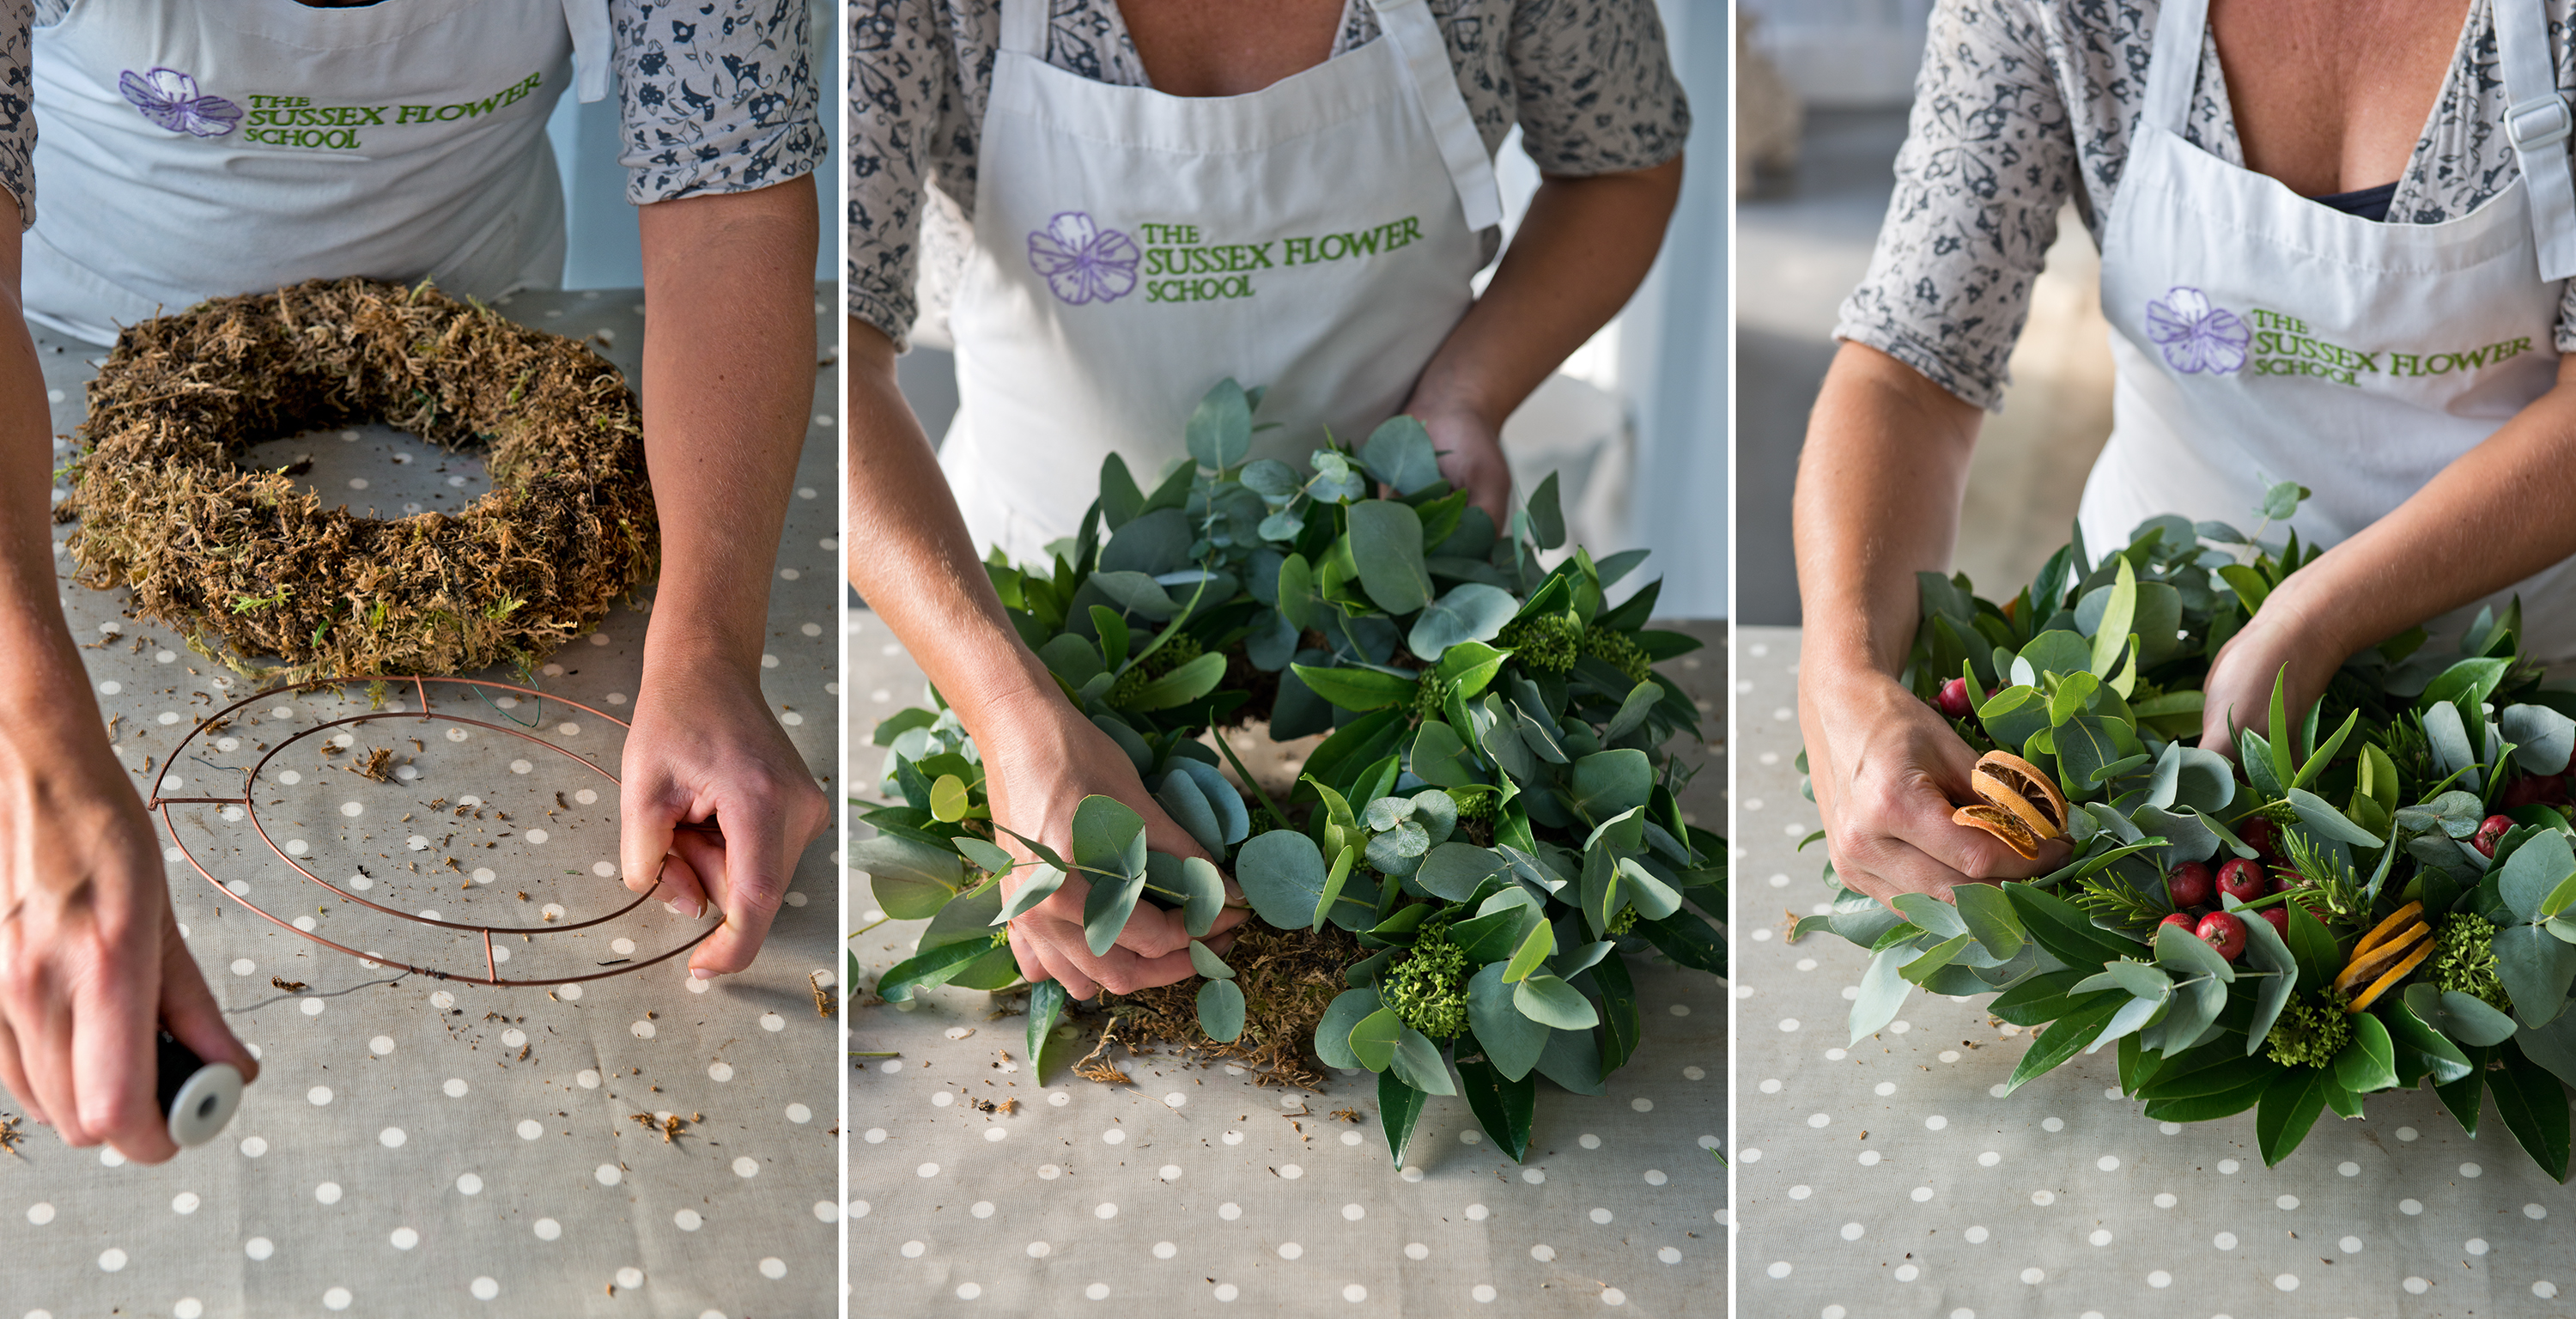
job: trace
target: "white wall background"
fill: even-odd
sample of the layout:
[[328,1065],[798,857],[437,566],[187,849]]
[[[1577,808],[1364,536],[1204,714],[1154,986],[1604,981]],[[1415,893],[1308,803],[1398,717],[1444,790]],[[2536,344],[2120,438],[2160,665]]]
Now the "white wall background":
[[1804,103],[1811,108],[1877,108],[1907,105],[1911,98],[1913,80],[1920,64],[1932,0],[1740,0],[1741,10],[1757,19],[1752,44],[1772,59]]
[[[559,100],[547,127],[565,189],[568,238],[564,289],[630,288],[642,285],[639,238],[634,207],[625,200],[626,171],[618,162],[619,111],[615,92],[601,101],[582,105],[569,92]],[[844,173],[839,136],[839,6],[831,0],[809,0],[809,58],[819,93],[817,110],[832,140],[833,158],[816,173],[821,225],[815,276],[818,281],[838,279],[837,234],[840,223],[840,181]]]

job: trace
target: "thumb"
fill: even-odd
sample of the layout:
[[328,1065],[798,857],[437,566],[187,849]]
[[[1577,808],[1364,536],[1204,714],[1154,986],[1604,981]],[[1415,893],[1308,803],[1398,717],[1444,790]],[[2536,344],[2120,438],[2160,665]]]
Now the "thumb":
[[234,1065],[247,1083],[256,1079],[261,1068],[246,1046],[231,1031],[191,955],[173,930],[165,941],[160,1004],[161,1023],[171,1035],[209,1063],[222,1062]]
[[626,888],[635,893],[647,892],[658,881],[666,854],[670,852],[681,811],[667,778],[655,770],[630,776],[621,787],[621,817],[620,836],[621,878]]

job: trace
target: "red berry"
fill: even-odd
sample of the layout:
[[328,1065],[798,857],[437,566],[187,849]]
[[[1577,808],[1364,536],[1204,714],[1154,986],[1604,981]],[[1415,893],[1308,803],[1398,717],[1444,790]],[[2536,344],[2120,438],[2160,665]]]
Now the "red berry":
[[2201,919],[2195,930],[2196,936],[2216,950],[2226,960],[2233,963],[2242,955],[2246,941],[2246,931],[2242,920],[2235,914],[2228,912],[2212,912]]
[[2195,919],[2190,915],[2180,910],[2166,915],[2158,922],[2159,927],[2168,925],[2181,927],[2186,933],[2191,933],[2195,928]]
[[2472,840],[2472,845],[2483,855],[2492,859],[2503,835],[2512,829],[2515,823],[2509,816],[2493,815],[2484,820]]
[[2262,856],[2276,856],[2277,828],[2273,821],[2265,817],[2255,816],[2240,823],[2237,827],[2237,833],[2240,839]]
[[2237,857],[2226,862],[2217,873],[2216,882],[2220,891],[2240,902],[2250,902],[2267,894],[2271,889],[2270,878],[2257,862]]
[[1953,720],[1967,717],[1972,713],[1973,707],[1966,680],[1962,677],[1949,679],[1940,689],[1936,705],[1945,716]]
[[2545,792],[2548,781],[2538,776],[2526,776],[2518,779],[2506,788],[2499,799],[2500,803],[2508,808],[2537,804],[2547,799]]
[[2286,941],[2289,931],[2289,917],[2286,905],[2278,905],[2260,909],[2260,915],[2271,924]]
[[2177,909],[2205,906],[2212,900],[2214,892],[2212,872],[2206,863],[2194,861],[2179,864],[2166,874],[2166,880],[2169,899]]

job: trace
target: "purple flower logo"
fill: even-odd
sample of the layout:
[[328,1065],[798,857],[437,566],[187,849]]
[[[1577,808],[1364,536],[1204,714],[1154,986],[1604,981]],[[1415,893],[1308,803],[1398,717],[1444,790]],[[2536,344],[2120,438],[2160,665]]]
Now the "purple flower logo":
[[1086,212],[1072,211],[1055,214],[1045,228],[1028,237],[1030,263],[1060,300],[1072,304],[1114,300],[1134,290],[1141,253],[1134,240],[1121,231],[1099,227]]
[[2148,336],[2160,345],[2169,365],[2184,373],[2230,374],[2239,371],[2246,361],[2250,331],[2239,315],[2214,305],[2202,291],[2188,286],[2174,286],[2162,301],[2150,301],[2146,309]]
[[166,130],[206,138],[224,136],[234,131],[244,114],[242,107],[222,97],[201,94],[196,80],[185,72],[158,66],[143,75],[126,70],[118,81],[123,95],[150,121]]

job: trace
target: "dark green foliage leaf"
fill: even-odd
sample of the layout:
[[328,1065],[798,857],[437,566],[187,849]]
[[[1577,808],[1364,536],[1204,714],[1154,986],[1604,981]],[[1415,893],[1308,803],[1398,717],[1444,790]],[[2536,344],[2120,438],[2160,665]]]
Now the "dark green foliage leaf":
[[918,990],[946,983],[965,971],[968,965],[995,948],[996,944],[989,938],[954,942],[923,951],[889,969],[877,984],[878,995],[890,1002],[909,1001]]
[[2467,1135],[2476,1137],[2485,1089],[2486,1068],[2499,1051],[2493,1047],[2465,1047],[2462,1051],[2470,1062],[2470,1072],[2457,1081],[2437,1085],[2436,1093]]
[[1051,979],[1032,984],[1026,1023],[1026,1055],[1031,1062],[1032,1082],[1044,1084],[1044,1076],[1041,1070],[1046,1044],[1069,996],[1063,985]]
[[2051,1025],[2025,1052],[2007,1083],[2007,1093],[2062,1063],[2093,1043],[2128,1000],[2126,994],[2108,993],[2099,996],[2099,1001],[2074,1009]]
[[2277,1166],[2303,1140],[2326,1105],[2326,1089],[2332,1083],[2326,1070],[2310,1068],[2286,1068],[2263,1092],[2257,1112],[2256,1129],[2258,1145],[2267,1166]]
[[1487,1058],[1466,1058],[1456,1065],[1463,1094],[1483,1130],[1505,1154],[1518,1163],[1527,1151],[1534,1108],[1535,1086],[1526,1074],[1508,1078]]
[[964,887],[964,863],[955,852],[900,836],[881,834],[851,844],[848,865],[869,874],[877,905],[895,919],[927,919]]
[[2026,1028],[2062,1018],[2078,1007],[2101,996],[2097,994],[2075,994],[2071,986],[2086,978],[2087,972],[2079,970],[2063,970],[2033,975],[2005,991],[1985,1007],[1989,1013],[2007,1022]]
[[1532,494],[1525,508],[1529,538],[1542,550],[1557,548],[1563,544],[1565,537],[1565,525],[1559,502],[1557,475],[1552,471]]
[[1538,1071],[1562,1087],[1579,1094],[1600,1096],[1606,1088],[1601,1072],[1598,1052],[1591,1031],[1551,1031],[1538,1062]]
[[2528,1061],[2517,1048],[2504,1048],[2499,1055],[2506,1063],[2503,1072],[2491,1076],[2491,1088],[2499,1114],[2525,1150],[2555,1182],[2566,1182],[2569,1170],[2570,1146],[2570,1112],[2566,1087],[2556,1075]]
[[2300,902],[2286,903],[2289,927],[2287,944],[2298,964],[2301,983],[2312,987],[2329,985],[2343,966],[2343,955],[2333,935]]
[[1251,405],[1243,388],[1230,378],[1221,381],[1204,396],[1192,413],[1185,430],[1187,450],[1201,468],[1224,469],[1239,465],[1248,453],[1252,436]]
[[1457,1091],[1439,1047],[1419,1031],[1406,1025],[1398,1037],[1391,1057],[1389,1074],[1399,1078],[1408,1085],[1429,1094],[1454,1095]]
[[1425,1093],[1406,1084],[1390,1072],[1378,1076],[1378,1095],[1382,1127],[1394,1166],[1401,1168],[1404,1163],[1404,1153],[1426,1099]]
[[1441,481],[1435,449],[1421,421],[1409,415],[1397,415],[1378,425],[1360,450],[1360,458],[1377,480],[1404,495],[1413,495]]
[[2136,956],[2142,949],[2138,943],[2095,927],[2080,909],[2046,891],[2030,885],[2018,884],[2006,886],[2004,892],[2032,938],[2059,960],[2071,966],[2098,965],[2118,958]]
[[1362,1066],[1372,1071],[1383,1072],[1390,1064],[1402,1036],[1408,1029],[1391,1009],[1382,1008],[1357,1022],[1348,1035],[1349,1050]]
[[1639,920],[1633,930],[1647,939],[1658,951],[1678,964],[1721,976],[1727,974],[1723,942],[1709,924],[1687,909],[1660,920]]
[[2365,1011],[2352,1017],[2353,1037],[2335,1058],[2331,1069],[2338,1084],[2356,1094],[2395,1087],[2398,1083],[2395,1051],[2390,1033],[2377,1016]]

